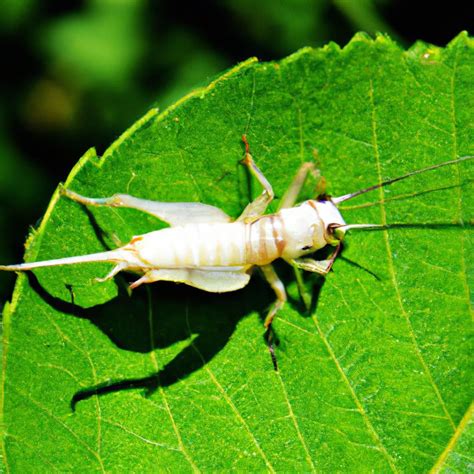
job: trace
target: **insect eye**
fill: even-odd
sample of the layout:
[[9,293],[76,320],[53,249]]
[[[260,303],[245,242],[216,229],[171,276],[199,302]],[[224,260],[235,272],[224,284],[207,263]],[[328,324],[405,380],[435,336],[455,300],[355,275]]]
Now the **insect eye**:
[[334,223],[333,224],[329,224],[327,227],[327,232],[329,237],[333,238],[336,242],[343,240],[345,233],[340,224]]

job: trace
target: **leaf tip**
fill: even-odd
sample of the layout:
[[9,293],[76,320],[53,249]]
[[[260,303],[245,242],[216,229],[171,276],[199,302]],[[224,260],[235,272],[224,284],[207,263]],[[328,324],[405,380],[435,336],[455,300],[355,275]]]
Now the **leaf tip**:
[[348,45],[354,42],[360,42],[371,43],[373,42],[373,38],[367,33],[363,31],[358,31],[360,32],[356,32],[349,42]]
[[404,53],[407,57],[416,61],[421,62],[427,64],[433,64],[439,60],[442,50],[442,49],[437,46],[418,40]]
[[400,49],[400,47],[398,43],[394,40],[387,33],[379,32],[377,33],[376,33],[374,42],[378,44],[385,45],[391,47],[395,47],[396,49]]
[[474,47],[474,38],[470,37],[466,31],[462,31],[448,43],[445,48],[441,47],[419,40],[414,43],[405,53],[410,58],[426,64],[435,64],[441,60],[446,51],[460,47]]
[[344,47],[342,51],[346,54],[351,53],[354,49],[362,47],[373,47],[377,46],[386,49],[392,49],[401,50],[400,46],[388,35],[385,33],[377,33],[374,38],[365,32],[357,32]]
[[300,49],[288,56],[282,59],[280,62],[281,65],[290,63],[295,61],[307,54],[311,54],[315,52],[315,48],[307,46]]
[[340,52],[342,49],[339,44],[335,43],[337,42],[330,41],[321,48],[322,51],[327,52]]
[[466,30],[462,31],[456,36],[447,44],[447,48],[462,46],[474,47],[474,38],[470,36],[468,32]]

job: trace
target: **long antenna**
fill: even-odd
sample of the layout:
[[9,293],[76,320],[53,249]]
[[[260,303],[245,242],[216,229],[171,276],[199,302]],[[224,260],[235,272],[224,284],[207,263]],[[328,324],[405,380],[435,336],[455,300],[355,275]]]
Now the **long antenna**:
[[360,195],[368,192],[391,184],[415,175],[423,173],[427,171],[434,170],[446,166],[459,163],[474,158],[474,155],[467,155],[454,160],[452,160],[441,163],[413,171],[404,175],[394,178],[388,180],[383,182],[358,191],[341,196],[332,198],[332,202],[338,204],[345,201],[353,198]]

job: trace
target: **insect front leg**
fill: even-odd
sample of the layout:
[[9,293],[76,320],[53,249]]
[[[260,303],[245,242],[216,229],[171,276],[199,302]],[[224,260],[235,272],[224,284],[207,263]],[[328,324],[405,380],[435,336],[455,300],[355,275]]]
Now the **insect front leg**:
[[257,179],[264,189],[263,190],[262,194],[253,201],[248,204],[240,216],[237,220],[238,221],[255,218],[264,214],[268,206],[274,198],[274,194],[272,186],[255,163],[249,151],[249,145],[246,136],[243,134],[242,139],[245,145],[245,154],[242,163],[246,165],[252,175]]
[[301,258],[290,260],[290,264],[299,269],[310,272],[319,274],[323,276],[327,275],[331,269],[337,256],[341,249],[342,245],[343,244],[339,243],[332,254],[329,259],[319,261],[309,258]]

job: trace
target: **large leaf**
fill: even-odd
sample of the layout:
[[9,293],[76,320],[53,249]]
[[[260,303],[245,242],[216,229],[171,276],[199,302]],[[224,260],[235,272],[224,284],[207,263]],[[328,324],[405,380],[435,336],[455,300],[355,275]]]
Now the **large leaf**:
[[[4,398],[5,462],[12,472],[51,471],[214,471],[218,469],[288,471],[424,471],[445,466],[452,449],[459,449],[471,399],[470,346],[471,223],[472,195],[468,193],[473,167],[470,161],[433,171],[359,198],[350,205],[382,200],[380,205],[345,210],[346,221],[412,224],[387,231],[353,232],[327,280],[309,279],[307,285],[314,284],[314,309],[307,315],[298,299],[292,272],[284,265],[277,267],[293,298],[275,322],[280,372],[274,372],[265,343],[261,318],[274,296],[257,274],[245,290],[218,296],[179,285],[159,283],[128,294],[123,277],[102,285],[93,280],[107,272],[107,265],[95,264],[37,270],[34,276],[20,276],[11,304],[5,310]],[[92,149],[82,158],[67,180],[66,186],[85,195],[104,196],[120,191],[162,201],[198,201],[216,205],[236,217],[248,200],[246,173],[238,163],[243,151],[239,136],[246,131],[255,159],[281,197],[300,163],[317,157],[334,195],[342,194],[421,167],[473,153],[474,57],[472,41],[463,33],[444,50],[419,43],[406,52],[383,36],[373,41],[360,34],[343,50],[333,44],[319,50],[305,49],[278,63],[247,61],[158,115],[154,110],[130,129],[100,159]],[[164,225],[133,210],[100,208],[90,211],[55,194],[39,229],[29,238],[26,259],[34,260],[101,251],[114,240],[127,241],[130,237]]]

